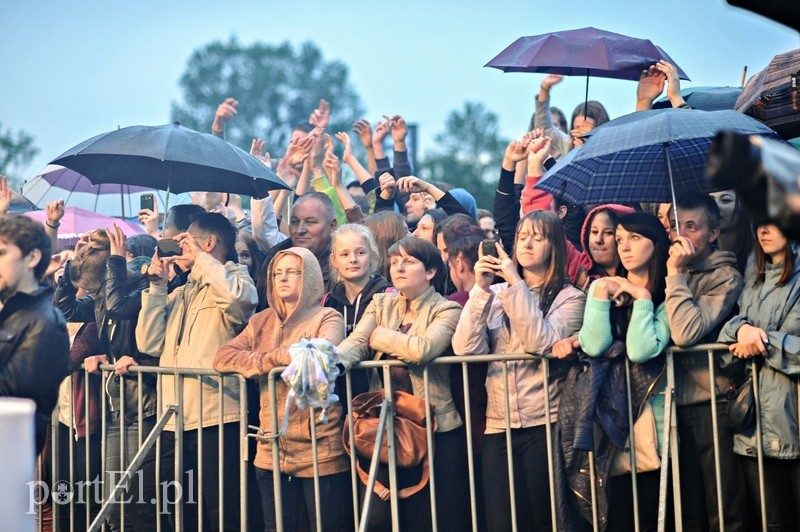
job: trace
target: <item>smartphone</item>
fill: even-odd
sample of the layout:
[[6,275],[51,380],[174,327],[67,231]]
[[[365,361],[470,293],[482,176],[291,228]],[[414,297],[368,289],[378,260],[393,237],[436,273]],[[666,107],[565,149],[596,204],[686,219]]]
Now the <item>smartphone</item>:
[[154,209],[154,194],[150,193],[140,195],[140,209],[143,210],[147,209],[153,211]]
[[179,256],[183,253],[181,248],[177,241],[173,239],[168,238],[158,240],[157,244],[158,256],[161,258]]
[[481,243],[483,256],[489,255],[494,257],[498,257],[498,254],[496,246],[497,239],[484,239]]

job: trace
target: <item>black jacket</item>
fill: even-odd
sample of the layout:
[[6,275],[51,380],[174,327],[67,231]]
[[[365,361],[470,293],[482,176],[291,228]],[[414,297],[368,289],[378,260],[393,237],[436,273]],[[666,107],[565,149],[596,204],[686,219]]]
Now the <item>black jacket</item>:
[[[76,298],[76,290],[71,281],[68,265],[56,288],[55,299],[58,307],[70,322],[96,322],[100,341],[103,351],[111,363],[123,356],[128,355],[135,359],[138,364],[152,366],[158,365],[158,359],[138,352],[135,339],[135,331],[141,304],[141,291],[149,285],[147,277],[137,272],[130,272],[124,257],[112,255],[107,259],[103,298],[97,301],[91,296]],[[105,386],[113,412],[120,412],[120,382],[125,381],[125,396],[126,418],[130,423],[138,418],[137,378],[122,379],[110,374]],[[142,380],[143,416],[147,417],[156,413],[155,378],[151,375],[145,375]]]
[[343,282],[336,283],[323,299],[323,306],[333,308],[343,315],[345,319],[345,338],[349,335],[360,320],[365,310],[375,294],[385,292],[390,285],[383,276],[375,274],[369,281],[358,295],[354,302],[350,303],[347,298]]
[[[559,406],[557,425],[559,443],[556,447],[557,459],[556,484],[559,488],[558,500],[559,522],[569,530],[571,519],[578,518],[573,510],[577,510],[588,522],[592,522],[591,489],[588,452],[594,451],[598,513],[600,529],[604,530],[607,523],[608,503],[608,475],[616,448],[623,448],[629,434],[625,365],[625,343],[617,340],[601,358],[581,357],[581,363],[571,367],[563,384]],[[664,355],[642,364],[631,364],[631,392],[633,409],[638,412],[655,388],[664,368]]]
[[17,293],[8,300],[0,311],[0,397],[16,397],[33,399],[36,404],[35,422],[37,455],[43,449],[51,416],[57,403],[59,385],[69,372],[69,340],[63,315],[52,304],[52,289],[43,286],[31,294]]

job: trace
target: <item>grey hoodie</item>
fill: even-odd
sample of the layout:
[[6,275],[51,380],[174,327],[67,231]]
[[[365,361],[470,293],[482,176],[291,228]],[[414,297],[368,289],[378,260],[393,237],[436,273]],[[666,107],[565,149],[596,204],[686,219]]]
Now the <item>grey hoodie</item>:
[[[737,269],[736,255],[731,252],[715,250],[705,260],[688,266],[686,274],[667,275],[665,301],[672,339],[678,347],[687,347],[697,344],[715,342],[721,325],[731,316],[743,287],[743,278]],[[676,399],[679,406],[701,403],[711,400],[707,352],[678,354],[675,358]],[[731,383],[729,377],[719,370],[719,362],[716,358],[716,396],[724,395]]]

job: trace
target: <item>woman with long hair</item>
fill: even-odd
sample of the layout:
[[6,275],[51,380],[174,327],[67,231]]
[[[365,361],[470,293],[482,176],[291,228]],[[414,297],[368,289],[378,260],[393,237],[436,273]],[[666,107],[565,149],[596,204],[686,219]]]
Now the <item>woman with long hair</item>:
[[[462,308],[457,303],[446,300],[439,292],[445,273],[444,265],[436,246],[425,240],[410,236],[400,240],[389,248],[388,255],[391,279],[397,293],[376,294],[350,336],[338,346],[339,357],[346,368],[364,359],[382,360],[399,359],[407,364],[403,367],[392,367],[390,379],[393,390],[401,390],[427,400],[435,406],[434,412],[438,427],[434,435],[435,453],[431,465],[437,482],[436,505],[439,530],[463,530],[463,508],[466,503],[465,478],[466,452],[465,431],[450,390],[450,368],[444,364],[427,366],[428,396],[425,392],[425,364],[447,352]],[[400,501],[401,528],[405,530],[431,530],[430,494],[427,486],[415,494]],[[373,494],[365,494],[372,497],[369,529],[385,530],[391,527],[390,503]],[[400,488],[416,485],[422,475],[418,467],[398,470]],[[377,480],[388,486],[388,467],[380,466]]]
[[[475,282],[453,337],[453,349],[457,355],[497,353],[527,353],[543,355],[558,341],[571,335],[581,327],[585,297],[582,292],[569,284],[566,268],[566,244],[562,226],[556,214],[548,211],[532,211],[520,220],[517,226],[512,256],[496,243],[497,256],[480,253],[475,268]],[[488,530],[511,530],[511,503],[507,462],[506,429],[510,428],[514,460],[514,474],[518,528],[532,530],[551,530],[551,521],[545,420],[555,421],[558,409],[559,381],[553,377],[546,390],[541,364],[537,361],[508,361],[509,382],[503,382],[503,362],[490,363],[486,383],[488,395],[487,418],[482,460],[487,526]],[[506,386],[511,404],[510,427],[506,427]],[[550,411],[545,411],[545,393],[551,398]],[[504,283],[491,285],[495,276],[503,277]]]
[[379,211],[367,218],[365,224],[372,232],[378,246],[379,254],[377,264],[377,272],[387,279],[390,279],[389,265],[387,252],[392,245],[410,234],[404,216],[394,211]]
[[756,231],[757,244],[754,252],[756,276],[746,283],[740,298],[740,311],[722,329],[718,341],[730,344],[730,354],[722,362],[742,361],[757,365],[762,441],[756,441],[755,420],[748,426],[739,428],[734,435],[734,453],[742,456],[748,490],[760,509],[757,449],[759,444],[763,453],[766,520],[769,530],[797,530],[800,525],[800,438],[798,432],[798,390],[800,370],[800,264],[795,247],[775,225],[760,225]]
[[[344,327],[341,315],[333,309],[319,308],[324,292],[322,272],[316,257],[305,248],[293,247],[287,250],[278,252],[268,266],[267,300],[270,306],[253,317],[243,332],[218,351],[214,359],[214,369],[221,372],[236,372],[248,378],[258,378],[261,390],[260,428],[265,432],[271,432],[271,402],[267,377],[273,368],[291,363],[289,347],[303,339],[325,339],[335,345],[342,340]],[[314,497],[314,459],[309,426],[313,421],[316,425],[321,510],[325,517],[321,530],[338,530],[342,514],[349,511],[349,463],[342,444],[342,408],[338,401],[327,408],[327,419],[311,418],[309,409],[300,409],[292,401],[285,433],[276,439],[260,439],[254,464],[261,494],[266,530],[276,530],[276,514],[282,514],[284,531],[300,530],[300,502],[304,500],[311,529],[316,529]],[[289,386],[281,379],[277,380],[277,398],[280,412],[289,399]],[[273,491],[273,474],[280,474],[282,506],[277,509]],[[273,463],[273,448],[276,443],[280,449],[280,464]]]
[[716,202],[720,210],[720,232],[717,242],[719,249],[736,253],[738,269],[747,279],[753,276],[745,275],[745,271],[752,267],[751,258],[756,247],[750,220],[745,211],[740,196],[736,191],[732,189],[709,193]]
[[[627,272],[626,276],[603,277],[593,282],[589,289],[583,323],[578,338],[582,352],[591,357],[610,356],[609,351],[615,341],[623,345],[626,356],[633,363],[631,385],[635,420],[648,404],[655,418],[656,432],[660,436],[664,410],[664,397],[658,391],[662,387],[663,353],[671,339],[665,304],[666,266],[670,243],[667,235],[657,217],[644,213],[633,213],[622,217],[617,224],[615,236],[617,252],[622,266]],[[629,474],[622,474],[610,478],[607,530],[633,530],[631,478]],[[657,470],[637,474],[640,524],[643,530],[654,530],[657,525],[659,476]],[[602,477],[610,470],[610,461],[598,459],[597,470]],[[611,392],[612,400],[625,396],[624,386]],[[610,455],[597,452],[598,457]],[[628,420],[626,407],[624,420]]]

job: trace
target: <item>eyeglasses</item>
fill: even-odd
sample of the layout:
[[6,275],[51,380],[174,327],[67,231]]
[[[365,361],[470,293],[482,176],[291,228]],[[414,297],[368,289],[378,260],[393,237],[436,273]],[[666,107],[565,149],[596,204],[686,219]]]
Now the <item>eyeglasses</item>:
[[290,268],[284,271],[276,270],[271,274],[273,279],[281,278],[285,275],[289,278],[294,277],[298,277],[302,275],[302,270]]

